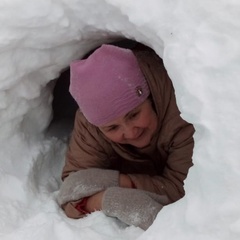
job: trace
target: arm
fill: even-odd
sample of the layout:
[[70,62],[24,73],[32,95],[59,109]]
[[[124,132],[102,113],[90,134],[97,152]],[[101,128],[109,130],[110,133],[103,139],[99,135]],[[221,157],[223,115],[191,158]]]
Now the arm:
[[[95,194],[91,196],[87,199],[83,205],[82,209],[89,213],[92,212],[97,211],[102,209],[102,199],[105,191],[101,191],[101,192]],[[133,182],[132,182],[130,177],[129,176],[124,174],[120,174],[119,177],[119,186],[123,188],[134,188]]]
[[[62,177],[65,181],[61,187],[58,199],[59,203],[65,211],[66,215],[72,218],[78,218],[89,212],[99,209],[98,205],[95,205],[99,202],[97,196],[99,195],[94,193],[94,188],[98,192],[102,188],[91,187],[91,184],[94,184],[94,180],[99,181],[90,175],[97,174],[100,182],[104,181],[106,185],[128,187],[132,187],[132,182],[129,176],[120,174],[118,180],[116,171],[99,170],[101,169],[105,169],[109,163],[106,159],[109,159],[104,147],[104,141],[100,141],[98,133],[96,132],[96,128],[86,122],[79,110],[76,115],[74,128],[66,156],[66,162],[63,171]],[[83,193],[83,197],[77,197],[72,195],[72,189],[82,184],[86,184],[93,191],[93,195],[86,188],[85,190],[91,195],[85,198],[84,191],[78,190]],[[86,172],[84,169],[92,169],[95,168],[96,170]],[[107,181],[108,177],[110,181]],[[67,196],[70,196],[69,200]]]
[[[76,113],[73,132],[72,132],[68,149],[66,154],[65,163],[62,173],[62,177],[63,181],[72,173],[85,169],[90,168],[107,168],[108,164],[107,159],[109,159],[101,144],[106,144],[97,138],[97,130],[91,124],[90,126],[79,110]],[[84,216],[87,212],[84,207],[86,203],[86,199],[79,199],[75,201],[70,201],[66,203],[61,205],[67,216],[71,218],[79,218]]]
[[194,127],[190,124],[184,124],[182,127],[178,128],[178,131],[174,131],[174,133],[171,140],[166,148],[168,148],[168,158],[162,176],[152,176],[141,174],[129,174],[131,179],[138,189],[141,189],[160,194],[167,195],[171,202],[173,202],[183,197],[185,192],[184,191],[184,181],[188,173],[189,168],[193,165],[192,160],[192,155],[194,143],[193,140]]

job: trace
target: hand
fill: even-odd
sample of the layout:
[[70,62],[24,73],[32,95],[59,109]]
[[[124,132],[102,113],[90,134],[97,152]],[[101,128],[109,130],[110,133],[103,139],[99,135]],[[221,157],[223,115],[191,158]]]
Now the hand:
[[102,192],[100,192],[96,194],[95,194],[88,198],[86,205],[84,209],[88,212],[100,211],[102,208],[102,200],[104,192],[103,190]]
[[69,175],[65,180],[60,188],[57,200],[60,205],[64,204],[70,201],[73,201],[81,199],[85,197],[91,196],[108,188],[108,187],[119,186],[119,172],[114,170],[100,169],[95,168],[86,169],[80,170]]
[[129,225],[133,225],[141,228],[145,230],[152,224],[156,217],[158,213],[164,205],[169,203],[168,197],[159,195],[149,192],[137,189],[133,189],[116,187],[109,187],[104,193],[102,199],[102,209],[104,213],[108,216],[117,218],[123,222]]
[[[88,212],[100,211],[102,208],[102,199],[105,191],[103,191],[89,197],[86,204],[85,209]],[[119,177],[119,183],[120,187],[131,188],[132,186],[132,182],[129,176],[125,174],[120,174]]]
[[120,174],[119,181],[119,186],[121,187],[128,188],[132,188],[132,183],[131,179],[128,175],[124,174]]

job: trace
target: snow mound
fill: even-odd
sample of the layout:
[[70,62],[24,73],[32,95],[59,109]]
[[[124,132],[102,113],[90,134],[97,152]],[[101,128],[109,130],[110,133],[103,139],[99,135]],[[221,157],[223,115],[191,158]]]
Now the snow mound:
[[[46,0],[33,1],[15,0],[8,1],[0,0],[0,63],[1,67],[0,84],[0,213],[0,236],[2,240],[59,239],[120,239],[177,239],[232,240],[240,238],[240,187],[239,135],[240,71],[240,2],[233,0],[210,1],[184,0],[165,1],[161,0],[138,1],[116,0],[60,0],[56,1]],[[62,71],[66,69],[71,61],[80,58],[89,51],[103,43],[111,42],[123,38],[136,40],[153,48],[163,59],[176,91],[177,101],[183,117],[196,127],[194,157],[194,165],[186,182],[186,197],[162,210],[153,225],[146,232],[134,227],[127,227],[115,220],[104,216],[100,211],[79,220],[73,220],[65,217],[55,200],[60,183],[60,175],[63,164],[69,131],[59,136],[45,133],[52,119],[52,106],[54,81]],[[55,130],[63,129],[58,126]]]

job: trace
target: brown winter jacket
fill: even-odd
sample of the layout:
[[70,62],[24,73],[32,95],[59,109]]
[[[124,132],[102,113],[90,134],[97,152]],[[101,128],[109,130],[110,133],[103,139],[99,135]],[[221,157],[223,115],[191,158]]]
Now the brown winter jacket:
[[[183,120],[177,107],[173,86],[171,81],[164,67],[162,60],[150,49],[141,49],[136,48],[133,51],[138,60],[141,69],[146,78],[149,85],[158,118],[158,127],[149,147],[143,149],[139,149],[114,143],[104,137],[100,131],[86,120],[82,113],[78,110],[76,114],[75,123],[68,150],[66,156],[66,162],[63,170],[62,179],[66,178],[70,173],[82,169],[95,167],[96,168],[116,169],[125,174],[129,175],[136,188],[145,190],[168,196],[172,203],[184,196],[184,181],[192,164],[192,156],[194,143],[193,139],[194,129],[192,125]],[[82,214],[75,207],[81,200],[73,202],[69,202],[63,206],[67,216],[74,218],[79,218]]]

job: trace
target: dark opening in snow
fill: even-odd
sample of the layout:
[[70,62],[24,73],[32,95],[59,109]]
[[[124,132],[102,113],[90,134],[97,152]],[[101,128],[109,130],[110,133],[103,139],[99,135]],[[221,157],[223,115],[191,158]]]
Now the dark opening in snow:
[[78,108],[77,104],[70,94],[69,92],[70,76],[70,70],[69,68],[64,71],[61,74],[58,79],[54,80],[55,82],[56,80],[55,86],[53,92],[53,100],[52,105],[53,117],[47,132],[48,135],[55,136],[60,138],[69,136],[72,130],[74,121],[75,113]]

